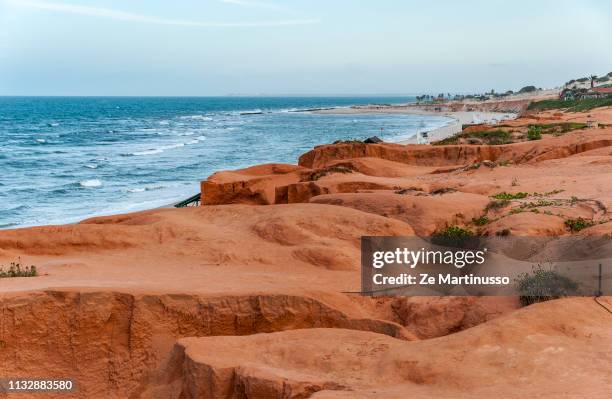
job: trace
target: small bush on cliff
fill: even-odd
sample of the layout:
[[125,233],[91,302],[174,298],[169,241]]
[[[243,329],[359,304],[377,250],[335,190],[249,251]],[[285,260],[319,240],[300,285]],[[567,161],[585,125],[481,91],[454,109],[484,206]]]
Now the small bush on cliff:
[[0,278],[23,277],[33,277],[37,275],[37,270],[35,266],[29,266],[23,267],[20,260],[16,262],[11,262],[8,268],[4,267],[0,267]]
[[546,269],[539,265],[533,268],[531,273],[523,273],[516,278],[517,288],[519,292],[521,305],[526,306],[535,303],[542,302],[575,294],[578,288],[578,284],[566,277],[551,269]]
[[528,140],[539,140],[542,138],[541,127],[539,126],[533,125],[529,127],[527,135]]
[[596,223],[593,222],[595,221],[584,219],[581,217],[574,219],[569,219],[565,221],[565,225],[573,232],[578,232],[584,229],[592,226]]

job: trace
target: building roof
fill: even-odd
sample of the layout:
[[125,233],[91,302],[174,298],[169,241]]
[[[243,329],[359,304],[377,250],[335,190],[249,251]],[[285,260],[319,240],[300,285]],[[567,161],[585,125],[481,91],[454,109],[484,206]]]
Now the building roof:
[[595,92],[602,94],[612,94],[612,88],[600,88],[596,87],[592,89]]

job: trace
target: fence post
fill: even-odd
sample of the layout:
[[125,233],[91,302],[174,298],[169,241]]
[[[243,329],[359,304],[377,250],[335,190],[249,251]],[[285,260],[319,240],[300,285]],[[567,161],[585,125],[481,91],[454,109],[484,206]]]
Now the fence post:
[[600,262],[599,266],[598,283],[598,288],[597,295],[595,296],[599,297],[603,295],[602,288],[602,265]]

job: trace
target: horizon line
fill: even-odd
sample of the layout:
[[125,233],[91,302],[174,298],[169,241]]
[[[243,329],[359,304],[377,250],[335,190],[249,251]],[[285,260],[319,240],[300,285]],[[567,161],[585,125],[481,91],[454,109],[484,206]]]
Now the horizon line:
[[174,98],[208,98],[231,97],[410,97],[420,95],[420,93],[317,93],[313,94],[295,93],[275,93],[271,94],[229,94],[207,95],[126,95],[113,95],[79,94],[75,95],[69,94],[64,95],[60,94],[15,94],[0,94],[0,98],[13,97],[90,97],[127,98],[152,97],[151,98],[159,97]]

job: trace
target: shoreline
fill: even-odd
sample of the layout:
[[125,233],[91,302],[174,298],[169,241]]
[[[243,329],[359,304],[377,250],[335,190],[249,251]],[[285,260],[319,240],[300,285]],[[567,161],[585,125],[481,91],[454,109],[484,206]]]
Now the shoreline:
[[[418,144],[418,135],[424,132],[428,132],[428,142],[442,140],[461,132],[463,124],[480,123],[489,123],[496,124],[501,122],[518,118],[519,113],[503,112],[471,111],[450,111],[442,112],[425,110],[417,107],[411,103],[405,104],[381,105],[356,105],[344,107],[334,107],[317,109],[290,111],[293,112],[309,112],[314,114],[345,115],[370,114],[424,115],[439,116],[445,117],[451,120],[451,122],[443,126],[431,130],[419,131],[409,138],[397,141],[387,141],[391,143],[405,145]],[[163,205],[154,209],[172,208],[185,199],[181,199],[169,204]]]
[[439,116],[448,118],[452,120],[449,124],[430,130],[418,131],[412,137],[398,141],[390,141],[393,143],[405,145],[412,144],[419,144],[418,134],[428,132],[427,144],[432,141],[442,140],[461,132],[463,125],[468,124],[488,123],[495,124],[509,120],[514,120],[520,115],[516,112],[474,111],[431,111],[420,108],[411,104],[405,105],[379,106],[378,105],[366,106],[355,106],[348,108],[339,108],[315,111],[314,113],[321,114],[336,114],[340,115],[361,114],[389,114],[420,115]]
[[[428,115],[449,118],[445,125],[432,129],[424,128],[418,129],[410,136],[405,135],[387,140],[388,142],[402,145],[419,144],[416,136],[424,131],[428,132],[428,141],[441,140],[460,132],[463,124],[475,122],[483,122],[494,119],[498,121],[503,120],[508,116],[515,118],[516,114],[480,111],[435,111],[423,109],[427,106],[419,106],[411,102],[403,103],[379,104],[356,104],[345,106],[326,107],[292,110],[287,112],[306,112],[314,114],[335,114],[340,115],[363,114],[416,115]],[[166,208],[171,208],[197,192],[195,190],[187,195],[178,195],[169,200],[158,205],[142,207],[134,207],[134,203],[129,203],[126,209],[107,212],[102,211],[96,212],[70,220],[31,224],[30,223],[6,226],[1,228],[0,230],[7,230],[66,223],[71,224],[94,217],[105,216],[127,212],[135,212],[153,209]],[[320,142],[314,145],[325,144]]]

